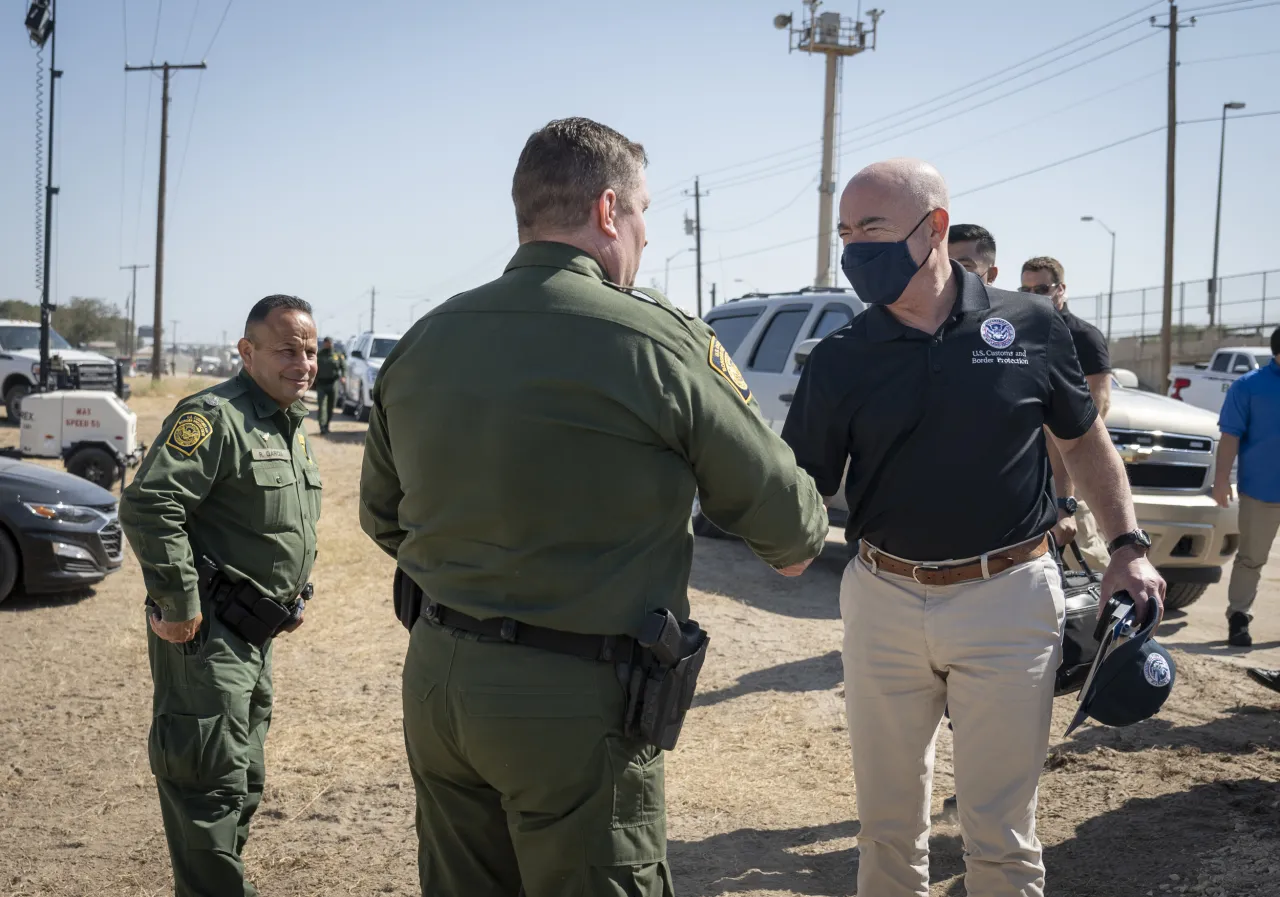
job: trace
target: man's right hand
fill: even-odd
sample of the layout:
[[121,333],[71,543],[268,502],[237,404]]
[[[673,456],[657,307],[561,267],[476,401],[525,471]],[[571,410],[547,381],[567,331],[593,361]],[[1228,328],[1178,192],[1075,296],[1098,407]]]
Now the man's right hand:
[[775,568],[781,575],[791,578],[801,576],[811,564],[813,559],[809,559],[802,562],[785,567],[779,568]]
[[160,638],[168,642],[178,644],[186,643],[195,638],[202,624],[202,615],[199,611],[192,620],[176,622],[166,622],[153,610],[148,618],[152,631]]
[[1078,524],[1075,518],[1059,510],[1059,521],[1051,531],[1057,546],[1061,549],[1075,541],[1078,533]]
[[1231,500],[1231,488],[1229,483],[1221,483],[1215,482],[1212,493],[1215,502],[1222,508],[1228,508]]

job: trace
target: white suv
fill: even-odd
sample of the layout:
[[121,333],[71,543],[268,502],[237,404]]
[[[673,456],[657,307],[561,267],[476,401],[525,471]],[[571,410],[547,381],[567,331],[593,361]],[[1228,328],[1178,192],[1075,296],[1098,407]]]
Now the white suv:
[[347,360],[347,375],[343,398],[344,413],[356,415],[358,420],[367,422],[372,406],[372,389],[378,372],[385,358],[395,346],[402,334],[365,332],[350,344]]
[[[8,419],[16,425],[20,418],[22,399],[35,390],[39,377],[40,345],[40,323],[31,321],[0,319],[0,399],[6,408]],[[74,349],[63,337],[51,328],[49,335],[51,366],[57,388],[95,390],[117,393],[122,398],[128,398],[127,384],[121,384],[115,359],[93,352]]]
[[[803,364],[796,355],[851,321],[865,306],[852,290],[836,288],[805,288],[795,292],[772,294],[750,294],[715,307],[705,317],[746,378],[760,407],[761,414],[775,432],[781,433]],[[829,512],[833,525],[843,526],[848,513],[842,488],[833,499]],[[720,531],[694,507],[693,530],[700,535],[720,535]]]

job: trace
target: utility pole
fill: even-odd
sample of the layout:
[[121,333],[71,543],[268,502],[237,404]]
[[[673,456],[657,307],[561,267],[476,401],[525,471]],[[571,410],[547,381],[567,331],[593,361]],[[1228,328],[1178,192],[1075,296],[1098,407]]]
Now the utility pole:
[[716,306],[716,284],[712,282],[710,290],[710,306],[713,310]]
[[370,311],[370,332],[375,329],[374,323],[375,317],[376,295],[376,287],[371,287],[370,294],[371,298]]
[[1213,327],[1215,323],[1215,312],[1217,295],[1220,230],[1225,152],[1225,128],[1228,111],[1244,109],[1247,105],[1242,102],[1228,102],[1223,105],[1217,195],[1211,278],[1208,285],[1208,308],[1209,326]]
[[206,63],[173,65],[166,62],[160,65],[136,66],[125,65],[125,72],[148,71],[163,71],[163,81],[157,207],[154,304],[154,329],[152,374],[153,380],[158,381],[163,363],[162,332],[164,254],[164,231],[166,192],[168,122],[170,73],[179,70],[192,69],[203,70],[207,68]]
[[136,350],[136,319],[137,273],[138,269],[149,269],[149,265],[132,264],[120,266],[120,270],[132,270],[132,285],[127,313],[129,331],[126,340],[126,354],[132,357]]
[[[701,240],[702,232],[700,214],[700,198],[707,194],[700,191],[700,179],[695,176],[695,187],[692,194],[695,200],[695,216],[691,222],[686,213],[685,222],[686,235],[695,236],[696,269],[696,302],[697,314],[700,319],[703,312],[702,289],[702,251]],[[686,191],[686,196],[690,194]]]
[[1158,25],[1155,16],[1151,17],[1151,24],[1156,27],[1167,28],[1169,32],[1169,56],[1168,60],[1166,190],[1165,247],[1161,341],[1161,375],[1162,391],[1167,388],[1172,362],[1173,274],[1174,268],[1175,210],[1176,105],[1177,37],[1178,31],[1195,23],[1194,16],[1188,24],[1178,22],[1178,9],[1175,0],[1171,0],[1168,25]]
[[803,0],[807,12],[799,28],[793,26],[793,15],[787,14],[777,15],[774,20],[775,28],[789,31],[789,52],[798,51],[825,55],[822,167],[819,183],[819,199],[818,246],[815,287],[828,287],[832,285],[833,210],[836,186],[835,163],[836,120],[843,58],[856,55],[868,49],[874,50],[878,20],[883,14],[883,10],[873,9],[866,11],[871,23],[869,30],[860,18],[856,20],[842,16],[837,12],[818,12],[823,0]]

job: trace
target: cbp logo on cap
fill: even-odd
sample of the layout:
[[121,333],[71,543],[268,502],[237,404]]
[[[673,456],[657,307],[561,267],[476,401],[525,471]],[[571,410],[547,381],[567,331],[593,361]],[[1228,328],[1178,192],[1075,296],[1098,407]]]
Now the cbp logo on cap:
[[1162,688],[1169,685],[1172,679],[1172,672],[1168,663],[1161,654],[1150,654],[1147,658],[1144,665],[1144,677],[1151,686],[1158,688]]
[[1002,349],[1008,348],[1014,341],[1016,333],[1012,324],[1003,318],[989,318],[982,323],[980,331],[982,339],[993,348]]

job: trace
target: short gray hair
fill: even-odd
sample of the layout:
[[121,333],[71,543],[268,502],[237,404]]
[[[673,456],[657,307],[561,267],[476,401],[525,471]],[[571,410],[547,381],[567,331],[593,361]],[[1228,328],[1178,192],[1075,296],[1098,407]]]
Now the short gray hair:
[[512,196],[519,230],[548,229],[566,230],[580,227],[588,221],[592,204],[606,189],[614,189],[625,211],[640,183],[640,174],[648,160],[642,145],[632,141],[613,129],[586,118],[575,117],[553,121],[530,136],[522,151],[513,177]]

